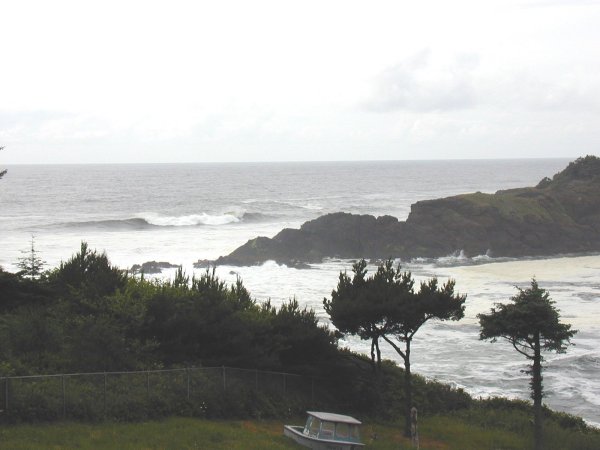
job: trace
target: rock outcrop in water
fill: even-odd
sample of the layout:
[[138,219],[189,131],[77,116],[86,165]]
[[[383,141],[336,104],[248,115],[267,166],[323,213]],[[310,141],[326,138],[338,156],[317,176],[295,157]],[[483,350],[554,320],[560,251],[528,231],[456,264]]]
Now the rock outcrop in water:
[[166,262],[148,261],[141,264],[134,264],[130,269],[131,273],[134,274],[142,273],[147,274],[154,274],[161,273],[163,269],[176,268],[180,266]]
[[271,259],[290,266],[321,262],[326,257],[349,258],[390,258],[439,257],[462,251],[468,256],[487,254],[494,257],[545,256],[568,253],[600,252],[600,157],[588,156],[576,160],[552,178],[545,178],[537,186],[500,191],[493,194],[475,193],[418,202],[411,206],[411,211],[406,222],[390,216],[356,215],[342,212],[326,215],[304,223],[300,229],[285,229],[272,238],[260,237],[251,240],[228,255],[219,258],[213,263],[232,265],[256,265]]

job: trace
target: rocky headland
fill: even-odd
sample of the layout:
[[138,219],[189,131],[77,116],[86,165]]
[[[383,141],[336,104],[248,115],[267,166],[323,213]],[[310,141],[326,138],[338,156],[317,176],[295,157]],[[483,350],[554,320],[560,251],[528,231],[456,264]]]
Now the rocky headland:
[[[272,238],[260,237],[250,240],[227,256],[222,256],[212,263],[219,265],[255,265],[271,260],[290,266],[301,267],[307,263],[319,263],[325,258],[366,258],[370,259],[401,258],[405,260],[417,257],[436,258],[462,251],[468,256],[487,254],[493,257],[517,257],[600,252],[600,157],[588,156],[570,163],[567,168],[550,178],[545,178],[536,186],[499,191],[493,194],[473,193],[432,200],[420,201],[411,206],[411,212],[405,222],[389,216],[356,215],[342,212],[325,215],[305,223],[298,229],[285,229]],[[197,266],[201,266],[209,261],[199,261]]]

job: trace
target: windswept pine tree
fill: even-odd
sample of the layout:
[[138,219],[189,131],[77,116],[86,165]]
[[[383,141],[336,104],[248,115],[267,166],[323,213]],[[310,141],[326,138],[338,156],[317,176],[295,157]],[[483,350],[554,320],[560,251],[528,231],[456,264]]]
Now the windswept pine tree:
[[555,302],[551,301],[547,291],[539,287],[537,281],[533,278],[530,288],[524,289],[518,288],[519,294],[509,299],[514,303],[508,304],[497,304],[489,314],[478,314],[481,326],[480,339],[495,342],[500,338],[507,340],[514,348],[518,352],[525,356],[531,363],[531,368],[527,371],[531,376],[531,395],[534,402],[534,437],[536,450],[542,450],[544,446],[542,441],[543,431],[542,402],[543,394],[542,373],[543,351],[553,351],[563,354],[577,330],[571,330],[571,325],[561,323],[558,310],[553,306]]
[[410,359],[412,340],[420,327],[430,320],[460,320],[464,315],[464,303],[467,296],[454,293],[455,282],[451,280],[439,287],[437,277],[421,282],[419,292],[414,291],[414,281],[410,272],[401,272],[400,267],[394,268],[392,259],[382,263],[373,276],[367,277],[366,262],[362,259],[353,266],[354,276],[351,280],[346,273],[340,273],[338,288],[332,292],[331,299],[323,299],[324,308],[339,331],[346,334],[357,335],[363,339],[370,339],[379,359],[379,338],[384,339],[404,361],[405,417],[405,435],[410,436],[410,417],[412,402],[411,364]]

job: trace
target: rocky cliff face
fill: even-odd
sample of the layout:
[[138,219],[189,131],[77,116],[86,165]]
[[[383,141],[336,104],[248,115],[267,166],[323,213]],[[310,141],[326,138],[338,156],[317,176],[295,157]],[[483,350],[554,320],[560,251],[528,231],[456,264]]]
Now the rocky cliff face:
[[327,257],[352,258],[393,258],[436,257],[445,256],[461,250],[471,256],[488,253],[492,256],[543,256],[566,253],[600,252],[600,158],[589,156],[571,162],[567,168],[550,179],[546,178],[535,187],[499,191],[494,194],[476,193],[414,203],[406,223],[389,216],[354,215],[342,212],[323,216],[302,225],[300,229],[284,229],[273,238],[259,237],[251,240],[228,255],[219,258],[215,264],[253,265],[272,260],[289,265],[318,262]]

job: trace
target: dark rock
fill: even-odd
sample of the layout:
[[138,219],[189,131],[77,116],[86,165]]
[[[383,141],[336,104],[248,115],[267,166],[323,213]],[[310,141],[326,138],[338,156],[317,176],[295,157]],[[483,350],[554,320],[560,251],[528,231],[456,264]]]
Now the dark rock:
[[199,260],[194,263],[193,262],[193,267],[196,268],[208,268],[214,265],[214,261],[203,259],[204,260]]
[[136,264],[131,267],[130,271],[134,274],[140,273],[149,274],[154,274],[161,273],[163,269],[176,268],[180,266],[176,265],[166,262],[148,261],[141,264]]
[[356,215],[340,212],[323,216],[305,223],[298,229],[285,229],[272,238],[258,237],[249,241],[228,255],[216,259],[215,264],[240,265],[256,265],[272,259],[281,264],[318,263],[327,257],[348,259],[355,258],[379,259],[394,258],[410,259],[416,257],[436,258],[462,251],[466,256],[489,255],[496,257],[544,256],[566,253],[600,252],[600,159],[592,155],[571,162],[567,168],[550,179],[546,177],[535,187],[499,191],[494,194],[475,193],[419,202],[412,205],[408,219],[404,223],[391,216]]

